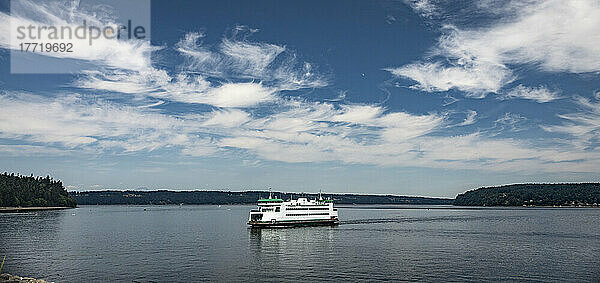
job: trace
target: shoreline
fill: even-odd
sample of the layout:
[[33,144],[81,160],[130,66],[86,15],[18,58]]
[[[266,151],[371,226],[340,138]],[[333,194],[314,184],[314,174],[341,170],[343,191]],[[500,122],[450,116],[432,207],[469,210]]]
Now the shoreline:
[[[361,209],[393,209],[416,210],[422,209],[441,210],[450,210],[454,209],[459,210],[480,210],[484,209],[491,210],[495,209],[500,210],[504,209],[521,210],[540,208],[571,209],[586,209],[593,208],[600,209],[600,206],[549,206],[459,206],[443,204],[386,204],[388,203],[372,204],[336,204],[336,208]],[[257,203],[223,203],[221,204],[82,204],[77,206],[78,208],[100,206],[117,206],[140,207],[161,207],[200,206],[255,206]]]
[[53,281],[48,281],[41,279],[37,279],[30,277],[24,277],[13,275],[7,273],[4,273],[0,274],[0,282],[14,282],[35,283],[53,283]]
[[10,213],[25,212],[36,211],[53,210],[57,210],[70,209],[74,207],[0,207],[0,213]]

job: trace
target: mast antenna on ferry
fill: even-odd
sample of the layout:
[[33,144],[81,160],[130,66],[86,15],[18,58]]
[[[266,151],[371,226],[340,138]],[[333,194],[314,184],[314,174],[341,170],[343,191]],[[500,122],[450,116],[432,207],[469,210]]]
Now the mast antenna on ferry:
[[272,199],[272,188],[269,188],[269,199]]

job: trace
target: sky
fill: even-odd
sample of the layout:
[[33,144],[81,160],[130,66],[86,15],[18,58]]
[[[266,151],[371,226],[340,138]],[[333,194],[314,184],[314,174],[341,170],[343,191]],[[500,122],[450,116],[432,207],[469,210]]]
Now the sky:
[[[382,1],[151,1],[149,40],[100,40],[84,52],[39,54],[25,65],[30,74],[14,72],[20,48],[14,44],[9,22],[47,24],[105,23],[118,20],[119,7],[86,5],[86,1],[19,1],[26,12],[12,8],[9,1],[1,0],[0,9],[0,171],[49,176],[62,180],[69,191],[113,189],[234,190],[276,189],[281,191],[389,194],[449,197],[476,187],[527,182],[600,182],[600,24],[600,1],[488,1],[409,0]],[[44,73],[44,60],[55,60],[45,66],[78,66],[78,72]]]

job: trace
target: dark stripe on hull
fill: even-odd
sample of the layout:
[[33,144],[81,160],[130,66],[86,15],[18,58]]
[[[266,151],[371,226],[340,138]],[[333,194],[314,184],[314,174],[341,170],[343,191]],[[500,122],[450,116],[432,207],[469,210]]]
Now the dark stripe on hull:
[[325,220],[320,220],[298,221],[292,221],[270,222],[249,222],[247,223],[253,227],[266,227],[264,228],[273,227],[286,227],[309,226],[333,226],[339,224],[339,220],[333,220],[327,219]]

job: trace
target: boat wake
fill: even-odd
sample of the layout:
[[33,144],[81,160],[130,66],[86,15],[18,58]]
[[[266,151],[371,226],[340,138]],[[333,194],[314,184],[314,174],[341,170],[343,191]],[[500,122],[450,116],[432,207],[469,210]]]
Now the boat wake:
[[454,222],[461,221],[459,222],[485,219],[490,220],[491,217],[484,217],[462,216],[438,216],[436,217],[418,217],[420,218],[411,217],[382,218],[360,219],[348,220],[340,221],[339,224],[364,224],[387,223],[403,223],[426,222]]

